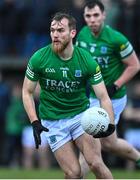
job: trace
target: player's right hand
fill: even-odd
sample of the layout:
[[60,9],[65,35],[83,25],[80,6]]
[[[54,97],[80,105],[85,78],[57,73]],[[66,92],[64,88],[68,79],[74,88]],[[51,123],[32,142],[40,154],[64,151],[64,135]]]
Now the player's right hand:
[[41,146],[41,138],[40,133],[41,135],[42,131],[48,132],[50,130],[43,126],[42,125],[40,121],[41,120],[36,120],[34,121],[33,121],[31,125],[32,125],[33,129],[33,133],[36,147],[37,150],[39,147],[40,144]]
[[112,98],[117,91],[118,90],[118,86],[114,84],[113,84],[109,86],[106,86],[107,91],[110,98]]

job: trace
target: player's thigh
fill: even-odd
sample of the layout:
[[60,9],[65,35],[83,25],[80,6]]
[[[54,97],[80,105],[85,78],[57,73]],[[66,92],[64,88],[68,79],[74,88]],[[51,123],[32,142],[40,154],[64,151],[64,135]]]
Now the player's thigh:
[[75,140],[75,142],[78,147],[84,156],[86,161],[89,163],[92,163],[93,159],[94,161],[99,159],[100,161],[101,157],[101,145],[99,139],[96,139],[86,133],[84,133],[84,134]]
[[123,112],[126,106],[127,101],[127,97],[125,94],[125,96],[119,99],[113,99],[112,102],[114,112],[115,120],[115,121],[116,126],[119,122],[121,113]]
[[57,161],[62,169],[63,169],[65,173],[68,173],[69,171],[74,172],[74,171],[76,172],[80,172],[80,165],[77,157],[75,146],[73,142],[74,141],[70,141],[68,142],[56,150],[54,153],[55,156]]
[[[124,97],[117,99],[113,99],[111,100],[112,102],[114,114],[115,120],[115,124],[117,125],[119,121],[121,113],[122,113],[126,105],[127,101],[127,96],[125,95]],[[90,100],[90,107],[94,107],[95,106],[100,107],[100,105],[99,100],[91,97]]]

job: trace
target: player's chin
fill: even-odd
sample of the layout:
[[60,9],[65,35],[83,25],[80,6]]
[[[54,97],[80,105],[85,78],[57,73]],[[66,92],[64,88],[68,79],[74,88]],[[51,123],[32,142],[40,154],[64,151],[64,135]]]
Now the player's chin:
[[56,53],[60,53],[62,51],[62,47],[59,45],[57,45],[53,44],[53,51]]
[[97,26],[90,26],[91,30],[94,32],[98,32],[99,31],[99,27]]

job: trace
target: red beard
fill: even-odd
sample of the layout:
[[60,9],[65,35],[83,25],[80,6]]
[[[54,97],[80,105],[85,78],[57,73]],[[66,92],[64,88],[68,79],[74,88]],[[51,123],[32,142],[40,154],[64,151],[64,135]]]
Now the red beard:
[[63,42],[53,42],[52,44],[54,52],[58,54],[59,53],[63,52],[68,45],[69,43],[69,39],[66,40],[66,41],[62,43]]
[[63,44],[59,42],[57,43],[52,43],[54,52],[57,53],[59,53],[63,51],[64,49]]

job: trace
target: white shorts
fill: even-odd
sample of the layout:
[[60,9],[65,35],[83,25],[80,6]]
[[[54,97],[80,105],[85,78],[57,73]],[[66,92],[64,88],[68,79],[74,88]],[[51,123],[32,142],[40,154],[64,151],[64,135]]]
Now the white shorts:
[[[29,147],[29,148],[33,147],[34,148],[35,147],[35,143],[33,134],[33,130],[31,126],[28,126],[24,128],[22,134],[22,145],[25,147]],[[41,147],[46,147],[48,144],[47,139],[44,132],[42,132],[41,135]]]
[[[117,125],[119,121],[121,113],[122,113],[126,106],[127,101],[127,97],[125,94],[125,96],[119,99],[115,99],[111,100],[112,102],[114,112],[115,120],[115,124]],[[99,100],[97,99],[95,99],[91,97],[90,100],[90,107],[91,107],[95,106],[100,107]]]
[[49,144],[52,151],[53,152],[55,151],[62,146],[68,142],[76,139],[80,136],[85,133],[80,123],[80,119],[83,113],[83,112],[79,114],[72,118],[66,119],[54,120],[42,120],[42,125],[43,125],[49,129],[49,132],[46,132],[45,134],[47,138]]
[[124,134],[124,139],[126,139],[129,143],[135,147],[135,148],[140,149],[140,138],[139,140],[140,136],[140,129],[130,129],[126,130],[126,132]]

